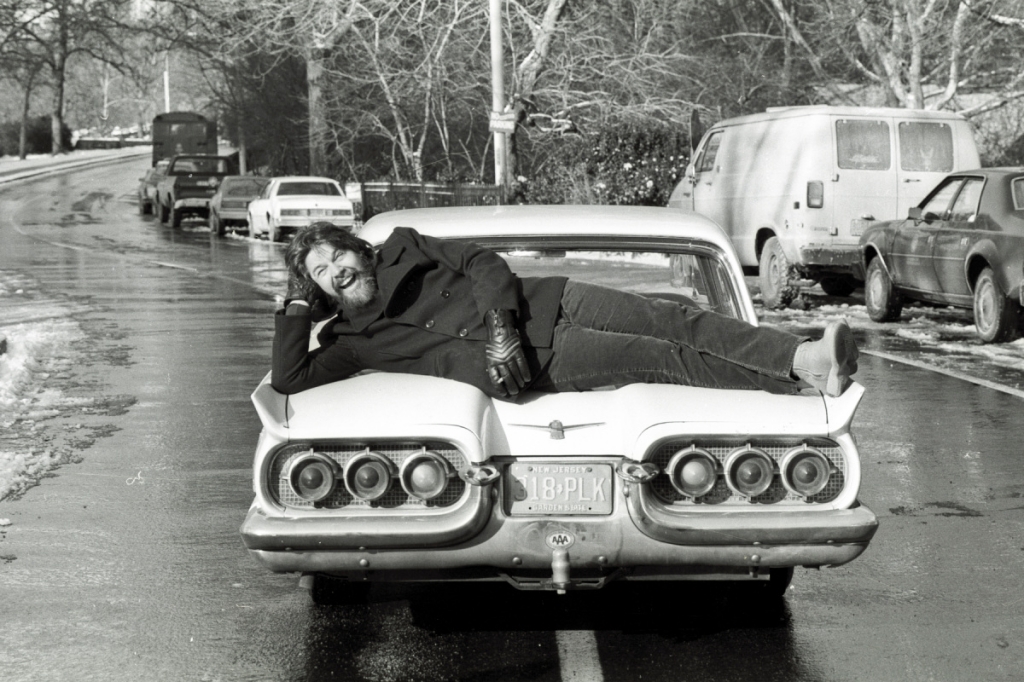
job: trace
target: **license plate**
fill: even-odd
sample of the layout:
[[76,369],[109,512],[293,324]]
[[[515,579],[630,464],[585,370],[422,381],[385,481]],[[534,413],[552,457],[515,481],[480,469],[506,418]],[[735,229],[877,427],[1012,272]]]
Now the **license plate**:
[[522,463],[518,462],[510,466],[510,515],[554,514],[567,515],[606,515],[612,512],[612,466],[607,464]]

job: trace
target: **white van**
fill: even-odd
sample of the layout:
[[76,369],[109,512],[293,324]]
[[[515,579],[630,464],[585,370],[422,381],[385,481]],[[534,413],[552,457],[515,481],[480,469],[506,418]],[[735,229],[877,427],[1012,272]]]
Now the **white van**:
[[768,109],[763,113],[719,121],[703,135],[684,177],[670,197],[668,206],[692,209],[717,221],[730,236],[747,273],[759,272],[763,302],[769,308],[785,306],[797,295],[796,278],[818,280],[827,294],[848,296],[860,283],[854,278],[858,238],[870,221],[894,219],[907,214],[947,173],[980,167],[980,160],[970,126],[963,117],[953,112],[861,107],[805,106]]

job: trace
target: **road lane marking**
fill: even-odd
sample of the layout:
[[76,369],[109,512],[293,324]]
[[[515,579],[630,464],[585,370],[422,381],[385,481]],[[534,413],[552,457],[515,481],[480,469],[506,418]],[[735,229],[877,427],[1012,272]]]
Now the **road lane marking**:
[[561,680],[565,682],[603,682],[603,674],[600,663],[595,631],[560,630],[555,633],[559,656]]
[[861,349],[862,354],[870,355],[894,362],[897,362],[921,369],[934,372],[965,381],[1024,399],[1024,391],[972,376],[960,372],[939,367],[928,363],[901,357],[887,353],[878,351]]

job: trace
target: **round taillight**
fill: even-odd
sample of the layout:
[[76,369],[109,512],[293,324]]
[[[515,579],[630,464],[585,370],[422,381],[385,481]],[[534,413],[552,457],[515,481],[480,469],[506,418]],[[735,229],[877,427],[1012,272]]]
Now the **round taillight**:
[[368,451],[351,458],[346,465],[344,475],[345,487],[353,497],[367,501],[374,501],[385,495],[390,489],[396,466],[387,458],[377,453]]
[[691,447],[677,452],[671,459],[666,469],[672,486],[682,495],[693,498],[700,497],[710,492],[714,487],[717,479],[718,471],[717,460],[707,451]]
[[288,477],[291,488],[301,499],[314,502],[322,500],[331,494],[335,485],[339,466],[327,456],[311,453],[300,457],[293,462],[290,467]]
[[399,476],[403,488],[408,494],[421,500],[428,501],[437,497],[444,492],[453,473],[450,464],[438,454],[425,450],[408,457],[402,464]]
[[734,492],[747,497],[756,496],[766,491],[771,485],[774,472],[774,465],[772,460],[764,451],[747,446],[736,450],[730,454],[726,461],[725,467],[727,483]]
[[832,467],[829,461],[821,452],[814,448],[803,446],[789,451],[780,462],[780,469],[783,484],[790,492],[805,497],[815,495],[825,488],[831,475]]

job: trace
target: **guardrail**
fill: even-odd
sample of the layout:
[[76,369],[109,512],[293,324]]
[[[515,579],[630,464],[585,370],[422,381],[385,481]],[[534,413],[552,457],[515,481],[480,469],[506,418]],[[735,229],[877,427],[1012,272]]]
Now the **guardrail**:
[[[413,183],[368,182],[346,184],[346,191],[354,202],[357,215],[362,214],[362,219],[367,220],[378,213],[411,208],[462,206],[497,205],[503,204],[505,199],[503,187],[491,185],[454,183],[435,183],[429,182]],[[357,185],[359,197],[352,196]]]

